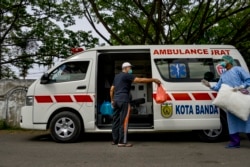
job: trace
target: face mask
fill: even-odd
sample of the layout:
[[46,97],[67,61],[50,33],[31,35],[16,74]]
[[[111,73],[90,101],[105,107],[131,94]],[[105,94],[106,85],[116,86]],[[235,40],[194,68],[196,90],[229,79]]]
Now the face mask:
[[220,65],[225,68],[226,66],[226,62],[221,62]]
[[130,74],[134,73],[133,72],[131,68],[128,72]]

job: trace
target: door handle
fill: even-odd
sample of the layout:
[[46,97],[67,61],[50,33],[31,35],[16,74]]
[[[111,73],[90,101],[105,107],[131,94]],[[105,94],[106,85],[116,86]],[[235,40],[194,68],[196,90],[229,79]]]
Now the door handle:
[[86,85],[81,85],[83,86],[78,86],[77,89],[86,89]]

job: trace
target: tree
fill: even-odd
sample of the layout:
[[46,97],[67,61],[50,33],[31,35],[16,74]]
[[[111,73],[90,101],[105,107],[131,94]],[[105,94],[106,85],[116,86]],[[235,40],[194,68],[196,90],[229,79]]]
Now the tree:
[[[53,63],[54,58],[65,58],[71,55],[70,48],[84,45],[88,48],[93,47],[98,44],[98,39],[93,37],[90,32],[79,31],[75,32],[67,29],[67,27],[75,24],[75,16],[81,17],[82,9],[77,1],[64,0],[64,1],[49,0],[45,1],[41,0],[1,0],[0,3],[0,79],[10,77],[9,75],[5,75],[3,68],[7,68],[10,64],[19,68],[21,72],[21,76],[25,78],[27,72],[33,65],[35,63],[40,65],[49,66]],[[59,24],[64,24],[60,26]]]
[[[133,44],[231,44],[236,46],[241,52],[249,64],[250,62],[250,58],[247,57],[250,53],[249,46],[250,48],[250,4],[249,0],[121,0],[82,0],[85,10],[84,14],[97,33],[108,43],[111,45],[124,44],[122,45]],[[100,31],[95,27],[96,23],[101,23],[110,34],[110,39],[103,37]]]

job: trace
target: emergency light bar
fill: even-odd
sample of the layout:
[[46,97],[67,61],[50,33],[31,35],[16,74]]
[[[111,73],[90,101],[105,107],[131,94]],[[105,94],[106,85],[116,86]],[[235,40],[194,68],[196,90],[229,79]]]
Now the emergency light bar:
[[73,54],[74,54],[85,51],[85,47],[79,47],[77,48],[71,48],[72,55]]

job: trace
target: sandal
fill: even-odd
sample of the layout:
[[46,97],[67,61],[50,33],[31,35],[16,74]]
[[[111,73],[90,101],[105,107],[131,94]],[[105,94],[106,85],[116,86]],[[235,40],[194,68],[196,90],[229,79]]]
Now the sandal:
[[111,145],[117,145],[119,143],[113,142],[112,141]]
[[125,143],[121,144],[118,144],[118,147],[133,147],[133,144]]

